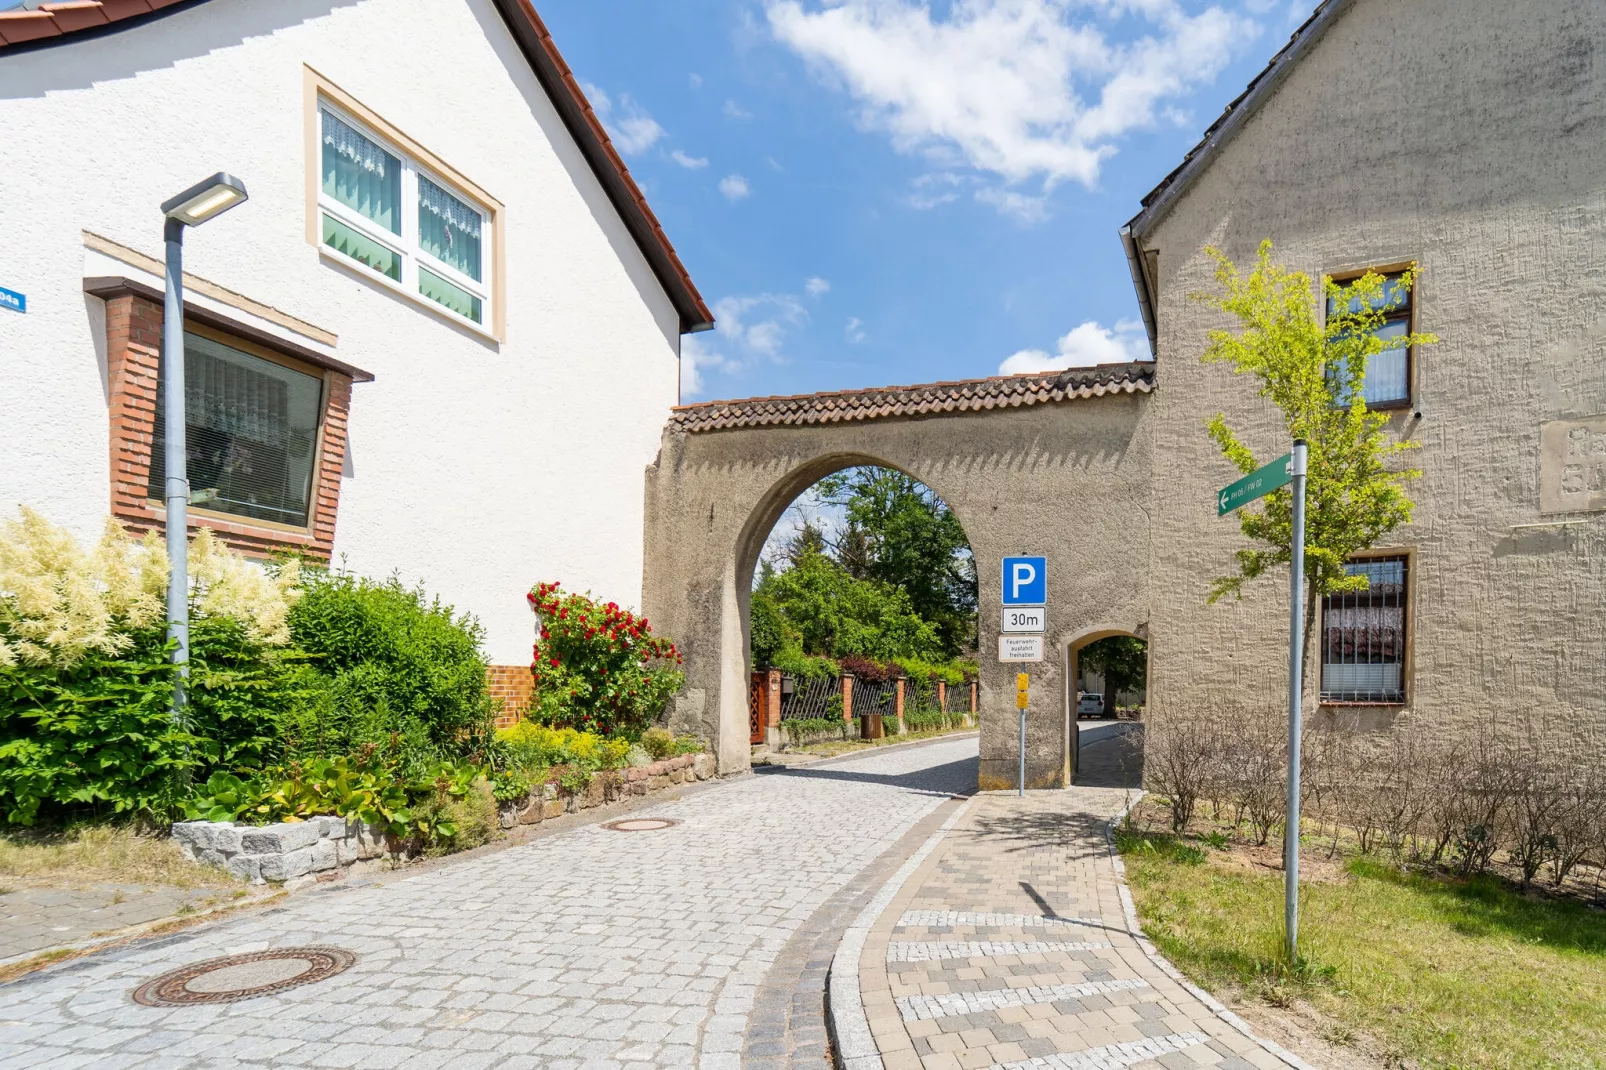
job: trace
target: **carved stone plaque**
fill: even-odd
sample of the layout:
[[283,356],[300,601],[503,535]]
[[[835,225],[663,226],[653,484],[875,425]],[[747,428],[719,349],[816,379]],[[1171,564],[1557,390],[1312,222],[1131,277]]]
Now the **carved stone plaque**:
[[1593,511],[1606,511],[1606,414],[1576,419],[1541,423],[1540,452],[1540,513],[1545,514]]

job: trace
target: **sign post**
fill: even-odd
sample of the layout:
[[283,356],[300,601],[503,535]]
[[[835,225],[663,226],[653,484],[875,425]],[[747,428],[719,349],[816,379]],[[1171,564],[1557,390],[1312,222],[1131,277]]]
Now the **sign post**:
[[1217,496],[1218,516],[1222,516],[1291,482],[1292,514],[1290,555],[1291,574],[1290,593],[1288,773],[1284,839],[1285,891],[1285,955],[1290,964],[1297,962],[1299,837],[1300,829],[1300,758],[1302,726],[1304,555],[1308,449],[1305,440],[1294,440],[1292,451],[1222,489]]
[[[1046,625],[1046,556],[1021,556],[1001,558],[1001,601],[1004,608],[1001,629],[999,638],[999,658],[1001,662],[1042,662],[1044,658],[1044,632]],[[1017,673],[1017,705],[1019,712],[1019,764],[1018,795],[1024,796],[1026,772],[1026,734],[1029,699],[1029,674]]]
[[1291,593],[1289,657],[1290,661],[1287,810],[1285,818],[1284,847],[1285,875],[1285,936],[1287,961],[1292,965],[1297,962],[1299,845],[1300,841],[1300,769],[1302,722],[1304,565],[1307,457],[1307,443],[1297,439],[1293,446],[1290,468],[1292,484]]
[[1020,756],[1018,790],[1019,796],[1024,797],[1025,765],[1026,713],[1029,702],[1029,675],[1023,672],[1017,674],[1017,705],[1019,710],[1020,728]]

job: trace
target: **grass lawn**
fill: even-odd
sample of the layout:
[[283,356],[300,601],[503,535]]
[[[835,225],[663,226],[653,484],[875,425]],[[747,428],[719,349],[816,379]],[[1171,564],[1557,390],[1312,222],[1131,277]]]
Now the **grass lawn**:
[[236,888],[242,883],[219,868],[200,865],[185,858],[179,848],[168,837],[142,836],[127,826],[82,825],[64,833],[0,833],[0,882],[6,885],[116,883],[171,886],[181,888]]
[[1149,937],[1177,966],[1206,988],[1237,986],[1273,1002],[1303,999],[1336,1024],[1339,1038],[1347,1031],[1370,1035],[1393,1056],[1415,1059],[1425,1066],[1460,1069],[1606,1068],[1606,914],[1580,903],[1526,896],[1496,877],[1462,880],[1401,870],[1368,858],[1350,858],[1301,889],[1301,941],[1305,967],[1295,975],[1280,967],[1284,886],[1280,872],[1255,871],[1225,852],[1164,835],[1133,831],[1118,836],[1135,902]]

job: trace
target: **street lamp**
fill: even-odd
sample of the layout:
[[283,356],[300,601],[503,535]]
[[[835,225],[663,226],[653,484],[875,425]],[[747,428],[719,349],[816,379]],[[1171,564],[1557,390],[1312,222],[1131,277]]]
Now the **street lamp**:
[[167,595],[168,639],[177,641],[171,657],[178,670],[171,709],[176,721],[181,715],[185,702],[184,682],[188,675],[189,635],[187,557],[187,510],[188,500],[182,276],[182,252],[185,227],[201,225],[248,199],[246,189],[236,177],[220,172],[162,203],[166,255],[163,347],[164,377],[165,471],[166,541],[170,572]]

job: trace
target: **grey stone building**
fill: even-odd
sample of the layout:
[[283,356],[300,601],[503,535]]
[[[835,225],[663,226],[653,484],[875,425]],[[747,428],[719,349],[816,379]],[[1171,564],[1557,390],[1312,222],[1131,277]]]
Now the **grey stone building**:
[[1606,459],[1606,161],[1606,22],[1599,2],[1563,0],[1513,4],[1502,0],[1328,0],[1175,173],[1152,192],[1124,234],[1155,348],[1160,382],[1146,413],[1152,442],[1151,707],[1158,722],[1178,711],[1276,693],[1286,660],[1245,655],[1275,650],[1286,629],[1287,587],[1268,576],[1236,604],[1205,605],[1207,579],[1229,570],[1238,525],[1216,517],[1211,493],[1235,475],[1201,431],[1204,419],[1224,411],[1267,459],[1285,451],[1277,414],[1225,368],[1200,364],[1207,329],[1225,325],[1187,296],[1213,284],[1207,244],[1245,264],[1268,237],[1280,262],[1318,278],[1414,264],[1419,276],[1408,314],[1441,343],[1368,369],[1368,401],[1392,412],[1391,432],[1416,441],[1415,521],[1380,548],[1371,567],[1375,596],[1326,607],[1306,689],[1321,697],[1323,714],[1378,728],[1411,721],[1454,734],[1513,724],[1596,761],[1606,747],[1606,563],[1601,475]]
[[698,405],[676,411],[647,484],[646,607],[689,653],[676,724],[719,739],[722,769],[746,765],[747,590],[759,546],[790,498],[822,475],[850,464],[889,463],[928,483],[950,504],[972,538],[981,582],[982,786],[1015,783],[1014,667],[996,662],[999,556],[1027,551],[1049,553],[1049,658],[1034,669],[1027,779],[1033,787],[1064,783],[1075,762],[1071,715],[1078,648],[1106,634],[1134,634],[1149,640],[1148,709],[1155,731],[1183,712],[1250,706],[1279,710],[1286,683],[1287,584],[1275,575],[1250,584],[1241,602],[1206,605],[1210,578],[1228,573],[1241,539],[1235,519],[1216,517],[1214,492],[1238,475],[1205,436],[1205,420],[1221,412],[1265,460],[1287,451],[1279,414],[1229,369],[1200,363],[1209,328],[1231,326],[1188,296],[1214,285],[1208,245],[1245,264],[1268,237],[1280,262],[1316,277],[1415,267],[1418,285],[1390,328],[1434,332],[1440,344],[1373,363],[1365,389],[1370,403],[1390,412],[1390,433],[1416,441],[1415,521],[1358,563],[1374,580],[1371,593],[1323,608],[1306,685],[1313,716],[1376,732],[1408,723],[1455,736],[1501,729],[1531,733],[1587,762],[1606,759],[1606,286],[1606,23],[1599,0],[1326,0],[1181,165],[1156,188],[1123,234],[1156,362],[1038,376]]

